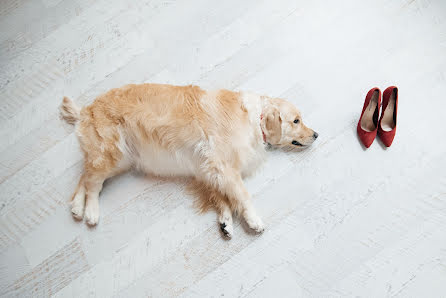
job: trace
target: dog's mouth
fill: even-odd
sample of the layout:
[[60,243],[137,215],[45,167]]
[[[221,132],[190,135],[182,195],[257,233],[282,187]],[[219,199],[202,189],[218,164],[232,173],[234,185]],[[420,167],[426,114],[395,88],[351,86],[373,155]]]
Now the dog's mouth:
[[292,146],[293,145],[300,147],[307,146],[295,140],[293,140],[292,142]]

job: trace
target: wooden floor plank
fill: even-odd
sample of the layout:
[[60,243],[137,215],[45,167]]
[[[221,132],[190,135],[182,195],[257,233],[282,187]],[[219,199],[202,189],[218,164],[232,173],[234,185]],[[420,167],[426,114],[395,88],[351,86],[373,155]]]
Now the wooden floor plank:
[[11,285],[3,289],[2,290],[2,295],[19,297],[24,295],[43,296],[51,296],[65,286],[72,280],[87,270],[88,270],[88,265],[81,244],[75,239],[58,252],[37,266],[29,273],[16,281]]
[[65,0],[61,1],[29,1],[4,17],[0,19],[0,27],[7,29],[0,34],[0,48],[1,58],[0,66],[4,61],[13,59],[23,51],[31,47],[34,43],[47,36],[56,29],[81,13],[94,3],[94,0],[82,0],[68,1]]

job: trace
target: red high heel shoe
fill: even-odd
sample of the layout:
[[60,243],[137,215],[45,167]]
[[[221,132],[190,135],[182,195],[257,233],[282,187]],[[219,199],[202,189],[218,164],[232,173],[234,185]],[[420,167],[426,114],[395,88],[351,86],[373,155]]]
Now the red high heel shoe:
[[366,148],[369,148],[373,142],[375,138],[377,133],[379,113],[381,101],[381,92],[379,88],[375,87],[370,90],[367,94],[365,100],[362,112],[357,127],[357,132],[360,139]]
[[395,136],[396,131],[397,117],[398,95],[398,88],[394,86],[390,86],[383,93],[383,104],[381,117],[379,121],[378,130],[378,134],[385,146],[390,147],[392,143]]

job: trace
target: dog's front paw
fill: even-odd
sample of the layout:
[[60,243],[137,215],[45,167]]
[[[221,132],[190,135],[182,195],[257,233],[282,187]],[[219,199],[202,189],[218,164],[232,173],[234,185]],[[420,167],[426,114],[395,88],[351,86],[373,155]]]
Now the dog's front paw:
[[87,205],[86,209],[85,210],[85,214],[84,216],[86,220],[87,224],[92,226],[97,225],[99,218],[99,210],[98,206],[92,205]]
[[233,234],[233,227],[232,223],[226,222],[222,222],[224,223],[220,223],[220,228],[224,236],[228,238],[232,238]]
[[233,234],[233,221],[232,214],[229,208],[225,206],[221,212],[218,217],[218,221],[220,226],[220,229],[223,234],[226,238],[232,238]]
[[233,234],[233,223],[231,211],[227,210],[226,211],[219,215],[219,219],[218,219],[220,227],[220,229],[225,237],[230,238],[232,238]]
[[249,216],[245,216],[245,219],[249,227],[255,231],[259,233],[263,232],[265,229],[264,223],[263,222],[260,217],[254,214],[250,214]]

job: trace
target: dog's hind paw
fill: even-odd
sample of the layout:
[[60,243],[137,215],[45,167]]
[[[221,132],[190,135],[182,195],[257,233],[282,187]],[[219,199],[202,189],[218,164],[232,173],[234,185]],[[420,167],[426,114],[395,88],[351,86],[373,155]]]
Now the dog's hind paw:
[[99,220],[99,206],[95,204],[91,204],[93,205],[87,205],[86,209],[85,210],[85,216],[84,216],[88,225],[93,226],[97,225]]
[[72,215],[75,219],[80,220],[83,218],[84,211],[84,207],[82,206],[72,206],[71,211]]

